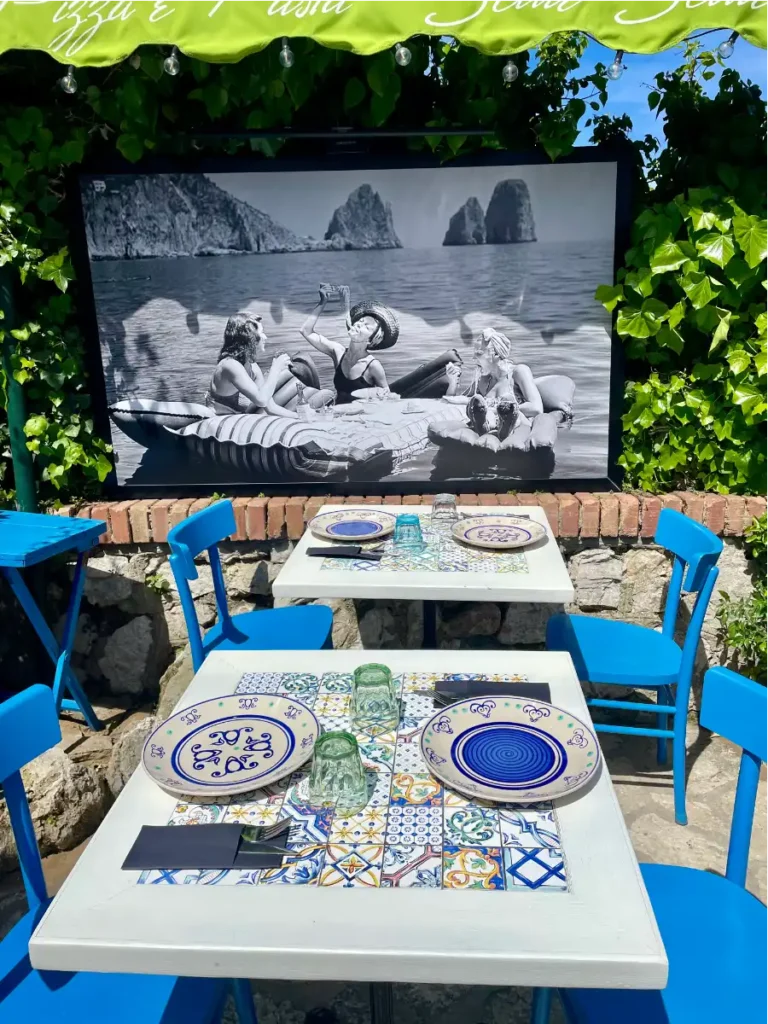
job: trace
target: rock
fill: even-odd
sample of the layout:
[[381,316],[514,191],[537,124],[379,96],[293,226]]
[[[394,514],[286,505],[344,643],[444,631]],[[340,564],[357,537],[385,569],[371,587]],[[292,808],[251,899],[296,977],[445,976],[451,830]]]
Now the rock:
[[154,727],[156,719],[151,715],[132,722],[117,734],[106,773],[106,780],[112,795],[116,797],[121,791],[141,760],[141,755],[144,744],[148,736]]
[[[301,237],[276,222],[266,214],[221,188],[205,175],[193,173],[103,176],[99,180],[105,187],[97,191],[94,181],[83,189],[83,203],[89,252],[92,259],[129,259],[141,257],[200,256],[232,253],[297,252],[331,248],[328,244]],[[124,231],[115,234],[113,226],[117,221],[124,225]]]
[[137,695],[157,688],[160,672],[168,659],[169,649],[163,650],[151,620],[146,616],[140,616],[119,627],[108,639],[98,665],[112,693]]
[[498,605],[492,602],[484,602],[455,605],[449,602],[442,606],[442,631],[447,638],[454,638],[458,639],[473,636],[481,636],[486,637],[495,635],[500,628],[501,620],[501,613]]
[[176,705],[182,697],[195,675],[190,650],[188,646],[183,650],[166,670],[160,680],[159,687],[159,698],[155,714],[158,721],[162,721],[171,715]]
[[527,603],[511,603],[506,606],[502,625],[497,638],[502,644],[514,647],[522,646],[541,645],[545,643],[547,622],[550,617],[563,611],[562,606]]
[[287,561],[294,547],[294,543],[291,540],[275,542],[270,551],[269,557],[271,562],[281,564]]
[[130,616],[146,615],[153,616],[163,616],[163,605],[161,592],[142,584],[134,584],[129,597],[118,604],[119,610]]
[[252,596],[267,596],[270,592],[270,584],[268,564],[265,560],[255,562],[236,562],[224,567],[224,575],[226,584],[227,594],[235,597]]
[[[97,626],[89,613],[81,613],[78,618],[73,647],[73,653],[84,657],[89,654],[98,636]],[[62,615],[58,621],[54,631],[60,642],[66,625],[66,616]]]
[[336,236],[343,241],[345,249],[352,250],[385,249],[403,248],[394,228],[391,205],[383,202],[378,193],[368,184],[363,184],[353,191],[345,203],[336,209],[331,219],[325,236],[325,240],[332,240],[335,248],[340,244]]
[[621,558],[608,549],[597,548],[577,553],[570,561],[570,573],[574,583],[576,604],[579,610],[616,610],[619,606],[623,566]]
[[118,604],[130,596],[133,585],[132,581],[125,575],[129,559],[123,556],[104,555],[89,561],[86,568],[86,576],[84,588],[84,597],[89,603],[98,607],[107,607]]
[[[197,579],[188,581],[192,597],[196,599],[200,597],[214,594],[213,579],[210,566],[204,563],[196,563],[198,575]],[[178,588],[170,565],[166,562],[159,569],[156,575],[161,580],[167,581],[168,585],[167,593],[179,594]]]
[[[22,774],[41,855],[74,848],[96,830],[111,802],[111,797],[104,779],[86,764],[76,764],[60,748],[56,747],[44,753],[24,768]],[[0,871],[13,870],[17,862],[5,801],[0,801]]]
[[443,246],[485,244],[486,238],[485,216],[479,200],[475,197],[471,197],[464,204],[450,219],[449,226],[443,241]]
[[671,569],[670,561],[662,549],[654,548],[629,549],[625,557],[618,617],[651,627],[660,626]]
[[535,223],[527,183],[518,179],[508,179],[497,183],[485,214],[486,244],[504,244],[536,241]]
[[332,637],[334,649],[358,649],[363,647],[354,601],[347,599],[324,599],[313,602],[330,607],[334,615]]

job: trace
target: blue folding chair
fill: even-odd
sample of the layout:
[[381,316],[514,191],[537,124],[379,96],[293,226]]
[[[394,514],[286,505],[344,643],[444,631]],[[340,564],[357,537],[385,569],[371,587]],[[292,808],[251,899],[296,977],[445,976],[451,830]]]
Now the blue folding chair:
[[[215,650],[311,650],[332,647],[333,613],[328,607],[314,605],[252,611],[232,616],[228,611],[225,585],[217,544],[237,532],[233,507],[230,501],[224,500],[201,510],[169,531],[168,542],[171,549],[170,563],[178,589],[190,643],[194,669],[198,670],[209,653]],[[216,623],[202,638],[189,583],[198,578],[198,570],[193,558],[205,550],[209,554],[218,618]]]
[[219,1021],[228,989],[232,988],[241,1024],[256,1024],[256,1016],[248,982],[155,976],[37,971],[31,967],[28,951],[29,940],[51,901],[48,896],[34,828],[20,772],[26,764],[59,742],[61,735],[52,689],[38,683],[0,704],[0,777],[18,853],[29,910],[0,943],[0,1021],[50,1022],[54,1024],[98,1024],[108,1019],[111,1024],[212,1024]]
[[[685,801],[686,724],[692,675],[703,622],[718,574],[716,563],[723,547],[722,541],[707,528],[674,510],[664,508],[660,515],[654,540],[674,554],[674,564],[668,591],[661,633],[643,626],[588,616],[562,614],[552,617],[547,624],[546,650],[567,651],[571,655],[579,679],[583,682],[611,684],[657,690],[657,704],[591,698],[586,701],[591,707],[624,709],[654,713],[659,716],[659,727],[648,727],[595,724],[596,732],[657,737],[658,764],[666,764],[668,739],[673,739],[673,772],[675,819],[681,825],[687,824]],[[697,594],[682,649],[673,638],[682,592]]]
[[[700,720],[702,726],[720,734],[743,748],[735,798],[725,877],[702,870],[658,864],[644,864],[640,866],[671,966],[664,991],[590,990],[559,990],[569,1024],[718,1024],[735,1019],[750,1024],[766,1021],[767,914],[765,905],[745,889],[749,850],[761,763],[766,761],[766,688],[727,669],[717,667],[706,672]],[[534,1022],[542,1024],[547,1020],[550,990],[537,990],[534,999]]]

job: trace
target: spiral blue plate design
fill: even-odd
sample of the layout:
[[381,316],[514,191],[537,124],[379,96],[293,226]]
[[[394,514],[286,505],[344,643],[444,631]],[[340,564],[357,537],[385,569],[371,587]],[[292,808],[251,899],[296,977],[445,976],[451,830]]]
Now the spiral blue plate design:
[[493,722],[476,725],[460,735],[452,744],[451,754],[455,764],[466,776],[476,782],[511,791],[532,789],[547,785],[559,777],[565,769],[567,761],[566,752],[558,740],[535,726],[511,722]]
[[353,520],[333,524],[327,527],[327,532],[331,535],[349,537],[368,536],[372,534],[377,534],[381,532],[383,528],[381,524],[370,521],[362,520]]

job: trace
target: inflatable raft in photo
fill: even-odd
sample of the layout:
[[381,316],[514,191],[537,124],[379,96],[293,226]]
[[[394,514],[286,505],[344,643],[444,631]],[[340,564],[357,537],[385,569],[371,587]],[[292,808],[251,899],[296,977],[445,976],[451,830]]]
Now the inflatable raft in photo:
[[494,434],[478,434],[468,424],[465,416],[458,422],[442,422],[430,424],[428,431],[429,439],[441,449],[441,457],[436,464],[449,476],[454,476],[449,464],[466,467],[468,459],[473,459],[472,465],[491,466],[506,469],[510,476],[526,476],[530,478],[546,478],[554,468],[554,449],[559,430],[570,421],[575,385],[571,378],[559,374],[535,378],[545,411],[529,421],[519,423],[503,441]]
[[172,459],[168,466],[198,464],[210,479],[225,482],[265,479],[272,481],[287,480],[377,479],[392,473],[397,466],[429,445],[429,427],[463,422],[466,410],[438,400],[422,399],[354,404],[345,415],[338,408],[332,421],[316,418],[308,422],[261,413],[217,415],[204,405],[134,399],[114,404],[109,411],[116,425],[134,441],[146,448],[157,473]]

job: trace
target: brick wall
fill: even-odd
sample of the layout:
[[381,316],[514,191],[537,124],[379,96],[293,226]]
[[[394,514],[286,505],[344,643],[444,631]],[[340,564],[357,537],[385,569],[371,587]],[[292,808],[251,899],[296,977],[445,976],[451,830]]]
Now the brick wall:
[[[707,526],[719,536],[740,537],[754,517],[766,512],[766,498],[684,492],[661,495],[614,493],[521,493],[459,494],[459,504],[506,508],[522,505],[539,505],[543,507],[555,535],[564,539],[582,540],[601,539],[608,543],[629,543],[652,539],[661,508],[675,508]],[[432,495],[391,496],[359,495],[346,497],[327,495],[262,498],[236,497],[234,501],[237,531],[233,538],[238,541],[261,541],[300,538],[308,520],[312,518],[323,504],[384,504],[394,506],[431,505]],[[177,499],[105,501],[78,507],[65,505],[56,514],[105,520],[108,525],[101,543],[115,545],[164,543],[171,528],[189,515],[211,504],[214,499]]]

